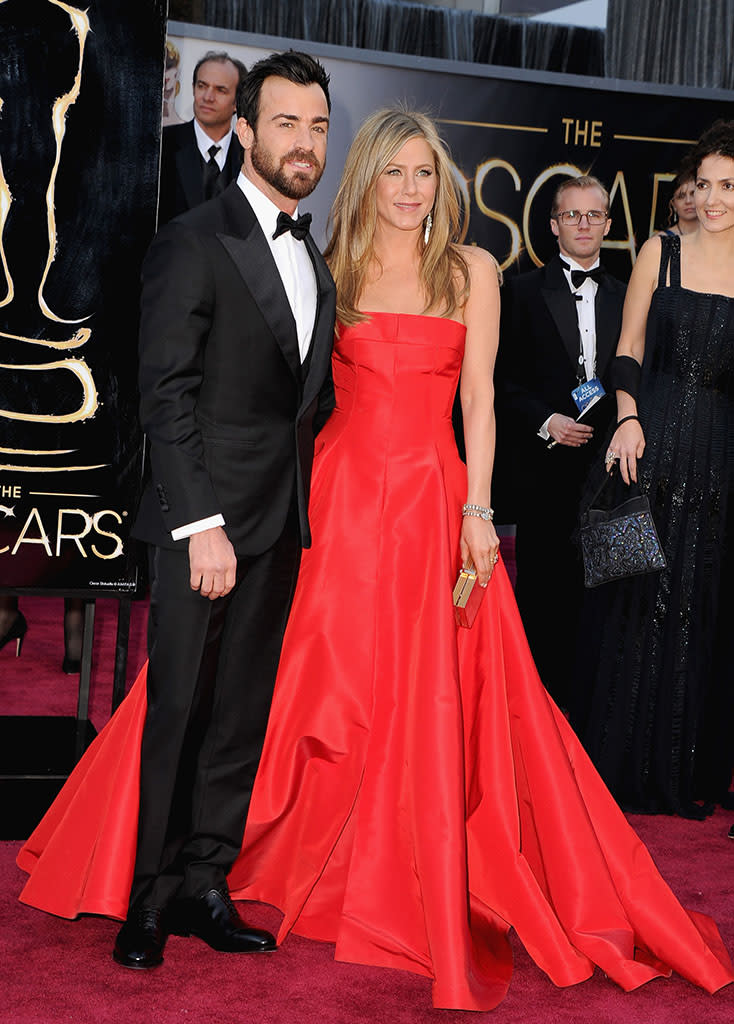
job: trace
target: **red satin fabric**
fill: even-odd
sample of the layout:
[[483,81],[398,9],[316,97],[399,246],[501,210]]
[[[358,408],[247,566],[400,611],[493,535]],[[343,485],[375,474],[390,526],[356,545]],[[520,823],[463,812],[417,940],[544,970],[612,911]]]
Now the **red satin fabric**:
[[[279,940],[290,931],[336,943],[336,959],[407,969],[432,978],[435,1006],[486,1010],[499,1004],[508,987],[512,966],[507,933],[513,927],[538,965],[560,986],[581,982],[598,966],[626,990],[673,970],[711,992],[734,979],[729,959],[713,920],[682,909],[607,791],[573,733],[537,678],[504,567],[498,564],[472,630],[456,629],[451,601],[467,475],[456,453],[449,417],[463,352],[464,328],[453,320],[377,313],[368,323],[343,330],[333,355],[337,409],[319,438],[311,504],[314,545],[304,558],[283,651],[266,743],[250,810],[243,850],[229,877],[233,896],[270,902],[285,912]],[[145,709],[144,676],[88,753],[18,858],[30,875],[22,900],[69,918],[83,911],[125,916],[135,845],[138,749]]]

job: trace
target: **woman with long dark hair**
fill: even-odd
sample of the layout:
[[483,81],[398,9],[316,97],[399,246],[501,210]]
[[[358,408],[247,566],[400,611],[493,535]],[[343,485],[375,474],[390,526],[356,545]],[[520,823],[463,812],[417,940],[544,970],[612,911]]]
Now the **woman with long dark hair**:
[[583,677],[576,688],[581,703],[571,719],[601,775],[624,809],[704,818],[717,803],[727,803],[734,756],[731,735],[734,722],[734,629],[734,246],[734,122],[718,123],[703,135],[690,156],[696,179],[697,230],[690,235],[651,238],[641,249],[628,286],[621,336],[612,369],[616,386],[619,425],[606,452],[609,469],[617,463],[624,482],[639,480],[649,499],[668,565],[662,572],[607,584],[589,595],[584,633],[594,638],[583,655]]

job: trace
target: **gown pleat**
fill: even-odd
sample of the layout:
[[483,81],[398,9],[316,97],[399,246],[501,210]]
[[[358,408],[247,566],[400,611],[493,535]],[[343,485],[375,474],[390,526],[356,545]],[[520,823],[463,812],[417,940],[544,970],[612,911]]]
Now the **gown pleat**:
[[[228,878],[233,897],[270,902],[284,913],[279,942],[292,932],[335,943],[337,959],[410,970],[433,979],[434,1006],[491,1010],[506,993],[513,967],[508,932],[513,927],[531,956],[558,986],[581,982],[598,966],[627,991],[673,970],[710,992],[733,980],[731,964],[713,920],[682,908],[603,784],[570,727],[536,676],[504,566],[498,562],[472,629],[456,629],[450,595],[459,565],[459,536],[467,473],[456,452],[451,423],[451,406],[462,361],[465,329],[457,321],[425,316],[373,314],[367,322],[342,330],[333,354],[337,410],[318,438],[310,510],[315,544],[305,553],[282,654],[266,742],[248,817],[243,848]],[[138,752],[145,707],[145,673],[73,774],[59,799],[19,854],[19,865],[31,873],[22,900],[65,917],[88,911],[124,917],[134,857]]]

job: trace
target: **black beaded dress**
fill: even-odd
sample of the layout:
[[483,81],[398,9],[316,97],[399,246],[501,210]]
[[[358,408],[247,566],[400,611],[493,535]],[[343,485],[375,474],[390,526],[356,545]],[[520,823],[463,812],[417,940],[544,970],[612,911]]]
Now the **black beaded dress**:
[[661,237],[661,270],[648,315],[639,409],[646,445],[639,472],[666,555],[667,568],[659,573],[608,584],[588,593],[583,620],[583,642],[571,721],[607,785],[625,810],[702,817],[727,796],[734,756],[733,718],[734,668],[734,503],[730,500],[734,486],[734,298],[686,290],[681,285],[679,237]]

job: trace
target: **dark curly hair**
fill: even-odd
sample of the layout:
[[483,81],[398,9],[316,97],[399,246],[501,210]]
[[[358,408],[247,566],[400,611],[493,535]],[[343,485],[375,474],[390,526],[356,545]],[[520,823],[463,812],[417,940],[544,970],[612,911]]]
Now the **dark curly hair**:
[[695,181],[696,175],[696,167],[691,159],[690,154],[687,154],[681,162],[671,183],[671,190],[673,195],[685,184],[690,181]]
[[734,159],[734,120],[718,120],[710,128],[705,131],[688,155],[687,159],[690,163],[694,174],[697,174],[703,160],[708,156],[717,155]]

